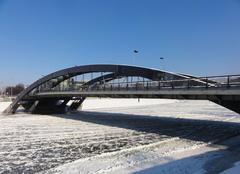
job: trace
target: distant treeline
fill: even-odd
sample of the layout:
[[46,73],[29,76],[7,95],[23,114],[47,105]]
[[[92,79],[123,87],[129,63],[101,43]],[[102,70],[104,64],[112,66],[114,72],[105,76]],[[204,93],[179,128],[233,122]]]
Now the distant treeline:
[[6,96],[7,95],[13,95],[11,96],[17,95],[25,89],[24,85],[22,84],[18,84],[15,86],[7,86],[4,92]]

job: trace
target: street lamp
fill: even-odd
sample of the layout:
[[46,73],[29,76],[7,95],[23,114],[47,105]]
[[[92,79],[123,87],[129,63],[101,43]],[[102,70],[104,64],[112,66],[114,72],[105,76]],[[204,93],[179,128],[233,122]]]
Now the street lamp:
[[133,61],[133,66],[135,63],[135,54],[136,54],[140,51],[137,50],[132,51],[134,52]]
[[162,57],[160,57],[160,59],[162,62],[162,69],[164,70],[165,69],[164,64],[164,58]]

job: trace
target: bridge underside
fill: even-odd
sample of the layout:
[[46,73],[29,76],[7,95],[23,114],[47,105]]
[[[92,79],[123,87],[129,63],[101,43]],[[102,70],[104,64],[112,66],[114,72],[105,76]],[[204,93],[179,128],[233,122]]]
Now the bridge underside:
[[[74,100],[70,98],[60,98],[62,99],[56,98],[41,98],[43,99],[25,101],[22,105],[25,109],[25,113],[26,112],[34,114],[61,114],[78,110],[81,106],[83,102],[85,99],[85,97],[80,97],[78,98],[74,98]],[[66,104],[71,103],[68,105]]]
[[239,114],[240,114],[240,101],[234,101],[220,100],[212,100],[213,102],[222,106]]
[[[48,93],[42,94],[37,97],[29,97],[23,101],[26,103],[23,105],[27,112],[38,114],[60,114],[73,111],[80,110],[82,104],[87,97],[96,97],[117,98],[150,98],[169,99],[192,100],[208,100],[240,114],[240,96],[230,95],[232,94],[226,95],[208,95],[200,94],[202,95],[194,94],[190,94],[192,95],[186,94],[159,94],[155,91],[140,92],[136,93],[129,91],[125,93],[121,92],[112,94],[109,92],[105,91],[105,94],[93,93],[84,94],[80,92],[78,93],[68,93],[70,92],[58,94],[53,95],[53,94],[49,95]],[[28,103],[28,106],[25,104]]]

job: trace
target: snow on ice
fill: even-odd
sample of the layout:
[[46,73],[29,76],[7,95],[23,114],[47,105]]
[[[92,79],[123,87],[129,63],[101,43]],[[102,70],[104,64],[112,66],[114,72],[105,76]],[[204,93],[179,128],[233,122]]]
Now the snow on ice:
[[[238,136],[240,132],[239,120],[239,115],[208,101],[189,101],[146,99],[141,99],[139,103],[136,99],[89,99],[84,104],[83,111],[61,115],[36,115],[21,113],[13,115],[0,115],[0,173],[73,173],[134,173],[138,174],[147,173],[171,174],[186,173],[211,173],[229,172],[240,169],[237,161],[240,160],[239,150],[240,139]],[[8,104],[0,102],[0,109],[4,110]]]

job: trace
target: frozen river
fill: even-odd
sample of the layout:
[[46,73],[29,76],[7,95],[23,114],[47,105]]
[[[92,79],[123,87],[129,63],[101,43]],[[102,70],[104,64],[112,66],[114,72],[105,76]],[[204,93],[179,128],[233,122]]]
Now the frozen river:
[[87,100],[83,107],[84,111],[80,111],[75,113],[62,115],[36,115],[19,113],[15,115],[0,115],[0,173],[87,173],[177,173],[177,171],[185,171],[182,173],[207,172],[219,172],[231,167],[233,163],[239,160],[238,155],[230,162],[225,162],[215,169],[211,168],[211,163],[216,164],[214,159],[219,159],[224,160],[223,156],[231,155],[232,151],[225,151],[230,145],[224,141],[240,134],[240,120],[239,115],[212,103],[207,101],[148,100],[140,100],[139,104],[136,99],[103,99],[99,100],[93,99]]

